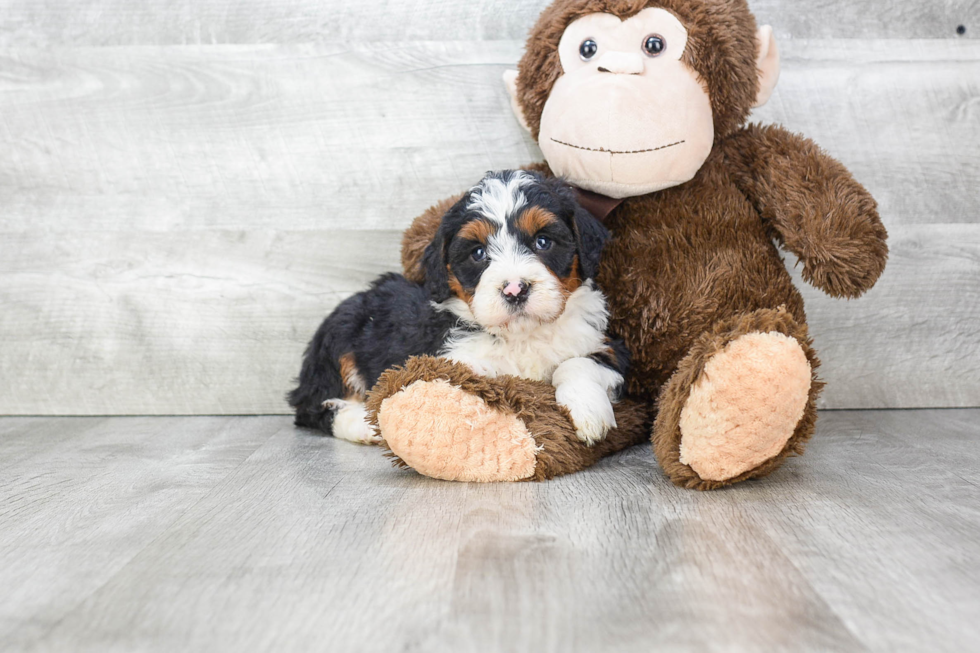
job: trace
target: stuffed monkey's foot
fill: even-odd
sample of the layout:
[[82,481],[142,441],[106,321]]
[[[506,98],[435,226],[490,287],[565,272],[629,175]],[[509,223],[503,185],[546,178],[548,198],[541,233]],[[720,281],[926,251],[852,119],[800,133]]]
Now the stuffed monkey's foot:
[[800,451],[812,431],[815,417],[815,398],[820,386],[812,372],[818,363],[809,346],[805,330],[794,323],[789,315],[780,311],[760,311],[740,318],[727,332],[716,332],[700,340],[681,364],[665,390],[654,436],[658,455],[672,479],[680,485],[708,489],[767,474],[778,466],[787,454]]
[[811,369],[803,351],[795,339],[777,332],[755,333],[741,335],[708,360],[700,377],[692,389],[681,414],[680,462],[689,465],[704,480],[727,481],[778,455],[793,434],[806,406],[811,378]]
[[485,482],[524,480],[534,475],[537,447],[525,424],[514,415],[492,410],[483,399],[468,393],[444,380],[416,381],[384,401],[379,421],[387,446],[405,463],[423,475],[444,480]]
[[412,468],[424,475],[444,480],[484,482],[542,480],[586,468],[606,455],[643,441],[649,430],[645,405],[629,401],[620,402],[615,408],[616,426],[595,446],[589,446],[578,439],[568,411],[557,403],[553,386],[549,384],[504,376],[491,379],[477,375],[464,365],[433,357],[417,357],[409,360],[404,367],[385,372],[369,395],[367,411],[399,465]]

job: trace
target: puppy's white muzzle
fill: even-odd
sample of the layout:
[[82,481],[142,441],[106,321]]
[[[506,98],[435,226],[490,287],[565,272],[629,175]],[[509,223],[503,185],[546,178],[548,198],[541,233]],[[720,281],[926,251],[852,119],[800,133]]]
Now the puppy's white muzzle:
[[509,328],[519,328],[553,321],[561,314],[564,303],[560,285],[555,277],[538,258],[530,254],[513,254],[509,256],[505,254],[492,261],[482,275],[473,298],[472,311],[475,318],[481,326],[488,329]]

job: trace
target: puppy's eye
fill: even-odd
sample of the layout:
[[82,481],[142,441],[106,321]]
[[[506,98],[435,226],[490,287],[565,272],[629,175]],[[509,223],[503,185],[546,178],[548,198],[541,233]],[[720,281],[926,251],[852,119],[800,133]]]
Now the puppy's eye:
[[540,235],[535,238],[535,248],[539,251],[546,251],[550,249],[553,244],[552,240],[545,236]]
[[651,34],[644,38],[642,46],[643,51],[650,57],[657,57],[665,51],[666,47],[666,42],[662,36],[655,34]]
[[473,250],[471,254],[471,258],[476,262],[481,262],[485,260],[487,256],[486,251],[484,247],[478,247]]
[[581,43],[579,50],[580,57],[584,61],[589,61],[595,56],[598,50],[598,46],[595,40],[588,38]]

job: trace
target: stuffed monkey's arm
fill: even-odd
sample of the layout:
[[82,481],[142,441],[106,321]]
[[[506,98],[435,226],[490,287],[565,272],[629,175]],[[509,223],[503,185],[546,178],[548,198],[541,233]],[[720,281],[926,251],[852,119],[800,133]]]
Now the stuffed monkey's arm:
[[802,275],[805,280],[835,297],[857,297],[872,287],[884,269],[887,258],[886,231],[879,217],[875,200],[851,175],[841,163],[829,156],[810,140],[775,126],[752,125],[726,139],[723,145],[726,161],[739,188],[755,206],[777,241],[799,258],[803,265]]
[[401,250],[401,254],[404,276],[412,282],[422,284],[426,278],[421,262],[425,249],[434,239],[439,228],[443,215],[463,196],[461,194],[454,197],[443,200],[429,208],[422,214],[415,219],[403,235]]

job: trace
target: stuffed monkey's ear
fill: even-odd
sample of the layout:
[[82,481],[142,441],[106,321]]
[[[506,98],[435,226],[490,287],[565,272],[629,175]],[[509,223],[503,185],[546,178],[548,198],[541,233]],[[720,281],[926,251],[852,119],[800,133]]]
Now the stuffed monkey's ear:
[[441,231],[426,248],[423,255],[421,264],[425,275],[424,287],[433,301],[440,303],[449,299],[452,293],[449,287],[447,266],[444,261],[444,241]]
[[583,279],[594,279],[598,273],[602,252],[606,242],[610,238],[610,233],[605,226],[588,211],[581,206],[577,206],[574,215],[574,227],[578,248],[581,275]]
[[760,89],[754,107],[761,107],[770,99],[778,80],[780,72],[780,56],[771,25],[760,27],[757,33],[757,45],[758,51],[757,66],[760,84]]
[[511,107],[520,124],[526,131],[530,131],[530,129],[522,109],[518,100],[517,82],[518,76],[518,71],[514,70],[506,70],[503,75],[503,80],[511,100]]

